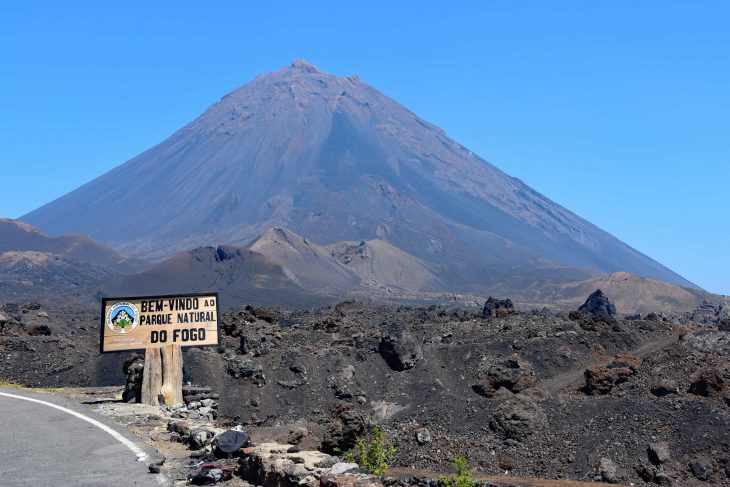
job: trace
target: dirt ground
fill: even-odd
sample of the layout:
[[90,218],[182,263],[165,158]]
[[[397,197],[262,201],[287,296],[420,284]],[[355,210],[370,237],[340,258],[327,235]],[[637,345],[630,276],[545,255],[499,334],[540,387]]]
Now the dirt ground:
[[[366,424],[358,434],[365,436],[378,424],[398,449],[394,467],[412,470],[452,471],[454,454],[464,455],[482,475],[548,478],[566,486],[566,481],[605,481],[638,485],[730,485],[730,333],[713,324],[695,324],[664,319],[604,320],[545,311],[521,311],[502,318],[482,318],[480,310],[451,307],[380,306],[347,302],[332,307],[289,310],[250,308],[224,313],[222,344],[216,348],[187,349],[184,354],[186,377],[194,383],[209,386],[220,395],[218,426],[241,424],[258,440],[284,440],[295,427],[307,429],[301,441],[302,448],[319,448],[343,421],[338,415],[344,405]],[[124,384],[121,363],[128,354],[98,355],[98,319],[95,308],[43,303],[40,308],[21,312],[24,325],[15,332],[6,328],[0,338],[0,379],[36,386]],[[27,328],[42,324],[49,326],[49,335],[28,336]]]

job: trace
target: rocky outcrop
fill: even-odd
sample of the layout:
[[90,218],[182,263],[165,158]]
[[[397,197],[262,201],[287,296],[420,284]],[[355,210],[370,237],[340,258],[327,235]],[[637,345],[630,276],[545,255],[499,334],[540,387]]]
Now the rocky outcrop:
[[123,364],[123,372],[126,377],[126,384],[122,396],[123,402],[140,402],[144,367],[144,356],[140,354],[134,353],[127,358]]
[[401,323],[394,323],[383,326],[381,339],[379,345],[379,351],[381,355],[392,369],[396,371],[401,371],[413,368],[417,362],[423,359],[423,354],[421,341]]
[[722,397],[730,388],[730,368],[718,366],[709,366],[699,369],[692,377],[692,381],[689,390],[690,394],[707,397]]
[[529,363],[522,360],[515,354],[507,359],[481,367],[477,373],[479,382],[473,386],[474,391],[487,397],[492,397],[501,387],[514,393],[518,393],[533,386],[536,382],[535,375]]
[[680,338],[683,344],[697,351],[730,357],[730,331],[701,330],[697,332],[685,334]]
[[543,430],[547,425],[547,416],[539,404],[534,400],[525,396],[515,396],[500,404],[496,409],[490,422],[490,428],[494,431],[502,436],[505,440],[512,440],[520,442],[532,435]]
[[628,355],[617,355],[614,360],[607,364],[598,366],[589,367],[584,371],[585,383],[584,392],[590,395],[604,395],[610,393],[615,386],[624,382],[628,381],[630,377],[636,374],[641,364],[641,359]]
[[607,318],[613,318],[616,314],[616,309],[612,302],[608,298],[599,288],[589,296],[584,304],[579,307],[578,311],[585,314]]
[[246,481],[254,485],[269,487],[383,487],[378,478],[360,471],[357,464],[340,463],[338,458],[318,451],[302,451],[290,445],[275,443],[264,443],[259,445],[241,449],[238,474]]
[[226,372],[231,376],[237,379],[241,378],[250,379],[255,385],[263,386],[267,382],[263,372],[262,366],[252,360],[236,357],[227,357]]
[[496,299],[490,296],[485,303],[482,312],[482,316],[485,318],[502,318],[514,313],[514,307],[512,301],[509,299]]
[[346,451],[352,449],[356,445],[357,439],[364,434],[366,426],[366,417],[360,412],[356,410],[352,404],[346,403],[339,403],[334,406],[332,413],[332,420],[325,430],[321,447],[324,452],[334,453]]

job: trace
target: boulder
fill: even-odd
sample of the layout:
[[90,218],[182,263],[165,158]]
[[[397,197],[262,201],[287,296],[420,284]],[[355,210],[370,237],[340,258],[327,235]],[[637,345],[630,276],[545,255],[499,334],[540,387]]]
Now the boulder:
[[31,325],[26,329],[28,336],[51,336],[52,332],[49,326],[45,325]]
[[512,439],[518,441],[522,441],[526,439],[531,435],[544,429],[547,425],[547,418],[543,410],[539,404],[531,398],[519,395],[521,396],[514,396],[502,403],[497,407],[490,421],[490,428],[505,439]]
[[385,324],[382,329],[382,333],[379,345],[379,352],[386,362],[393,370],[400,371],[413,368],[417,362],[423,359],[422,342],[401,323],[394,323],[392,324]]
[[372,404],[372,409],[371,416],[376,423],[381,423],[388,420],[398,413],[404,410],[406,408],[395,403],[391,403],[383,401],[377,401]]
[[288,435],[287,440],[288,444],[296,445],[300,444],[305,437],[309,434],[308,427],[298,426],[291,429]]
[[332,420],[329,425],[325,429],[321,447],[322,451],[329,453],[337,453],[351,450],[356,445],[357,439],[365,434],[366,422],[366,417],[360,412],[354,409],[354,405],[347,403],[340,403],[333,406],[332,416]]
[[333,475],[337,475],[342,474],[351,470],[358,469],[359,465],[356,463],[352,463],[340,462],[335,464],[331,468],[330,473]]
[[590,395],[604,395],[610,393],[614,386],[628,381],[630,377],[636,374],[641,364],[641,359],[628,355],[616,355],[615,359],[611,362],[605,365],[595,366],[587,368],[584,372],[585,382],[584,392]]
[[725,318],[721,320],[720,321],[718,325],[718,330],[721,331],[730,332],[730,318]]
[[679,394],[679,388],[674,381],[667,380],[663,380],[653,384],[650,388],[650,393],[656,397],[662,397],[673,394]]
[[245,306],[245,310],[252,314],[256,318],[265,321],[268,323],[276,323],[277,319],[276,313],[271,310],[264,308],[258,307],[254,307],[250,305]]
[[708,481],[714,472],[715,468],[713,462],[709,458],[701,457],[689,463],[690,470],[694,477],[702,481]]
[[514,312],[514,307],[512,301],[509,299],[496,299],[490,296],[484,304],[482,312],[482,317],[487,318],[500,318],[508,316]]
[[516,355],[512,356],[504,360],[481,367],[477,374],[479,382],[472,387],[476,392],[487,397],[492,397],[499,388],[504,388],[514,393],[518,393],[532,386],[536,383],[535,375],[529,363],[522,360]]
[[585,314],[607,318],[613,318],[616,314],[616,309],[612,302],[608,298],[599,288],[589,296],[584,304],[579,307],[578,311]]
[[648,455],[651,462],[656,465],[660,465],[666,462],[670,459],[670,455],[669,448],[668,444],[664,442],[650,444],[647,450]]
[[610,459],[605,457],[601,457],[596,468],[597,472],[596,480],[601,480],[608,483],[618,483],[621,481],[621,477],[618,466]]
[[232,357],[228,359],[226,367],[226,372],[236,379],[243,378],[251,379],[252,382],[257,385],[262,386],[267,383],[264,375],[262,366],[252,360]]
[[123,401],[129,403],[137,403],[141,402],[141,393],[144,365],[144,356],[137,353],[133,353],[124,361],[122,369],[127,378],[125,388],[122,394]]
[[241,335],[240,340],[240,349],[243,354],[249,354],[255,356],[267,355],[271,350],[271,343],[266,336],[257,337],[253,337],[246,335]]
[[725,393],[730,385],[730,368],[714,366],[708,366],[700,369],[693,374],[689,392],[695,395],[706,397],[722,397]]
[[432,436],[429,430],[424,427],[416,431],[416,440],[419,445],[423,445],[428,444],[432,442]]

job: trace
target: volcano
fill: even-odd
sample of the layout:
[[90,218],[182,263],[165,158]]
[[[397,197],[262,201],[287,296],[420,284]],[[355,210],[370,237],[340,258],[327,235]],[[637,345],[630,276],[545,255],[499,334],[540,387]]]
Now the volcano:
[[[52,235],[73,233],[87,235],[128,255],[159,260],[196,247],[225,244],[248,246],[269,228],[285,228],[316,244],[382,241],[412,256],[425,268],[431,265],[450,270],[456,282],[475,283],[497,271],[509,274],[534,273],[536,269],[577,269],[607,273],[624,271],[694,288],[692,283],[508,175],[450,138],[444,131],[421,118],[355,76],[341,77],[324,73],[305,61],[298,61],[281,70],[261,76],[223,97],[195,120],[158,145],[66,195],[21,217]],[[122,195],[113,191],[122,181],[127,189]]]

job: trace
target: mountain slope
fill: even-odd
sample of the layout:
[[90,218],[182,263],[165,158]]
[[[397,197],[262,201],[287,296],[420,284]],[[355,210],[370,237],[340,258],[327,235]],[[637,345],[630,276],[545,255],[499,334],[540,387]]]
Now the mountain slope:
[[[353,76],[344,78],[324,73],[302,61],[258,78],[227,95],[191,123],[160,144],[72,192],[22,217],[53,234],[75,232],[87,234],[127,253],[162,258],[192,247],[221,243],[244,244],[272,225],[284,227],[319,242],[382,240],[426,262],[465,268],[517,265],[538,268],[556,264],[605,272],[626,271],[688,286],[693,284],[506,174],[449,138],[445,133]],[[121,181],[135,181],[122,196],[110,190]]]
[[37,228],[21,221],[4,218],[0,218],[0,253],[12,251],[22,252],[27,251],[54,254],[64,258],[91,264],[115,267],[120,266],[128,266],[133,270],[139,269],[143,263],[136,260],[125,258],[114,250],[98,243],[83,235],[65,235],[58,237],[50,237]]
[[426,263],[381,240],[374,240],[358,242],[339,242],[328,245],[318,245],[284,228],[269,228],[247,248],[266,256],[281,266],[287,276],[307,289],[336,293],[363,287],[392,287],[413,290],[433,290],[439,288],[441,283],[434,273],[439,271],[430,268]]
[[81,235],[66,235],[55,238],[49,237],[36,228],[20,221],[0,218],[0,295],[52,293],[86,290],[113,276],[140,270],[146,264],[136,259],[127,259],[112,249]]
[[102,290],[106,295],[121,296],[162,295],[168,294],[219,291],[226,307],[252,303],[292,306],[313,305],[322,304],[332,300],[326,296],[316,295],[302,288],[290,279],[277,263],[259,253],[243,249],[225,246],[200,248],[179,254],[144,271],[112,280],[102,286]]

